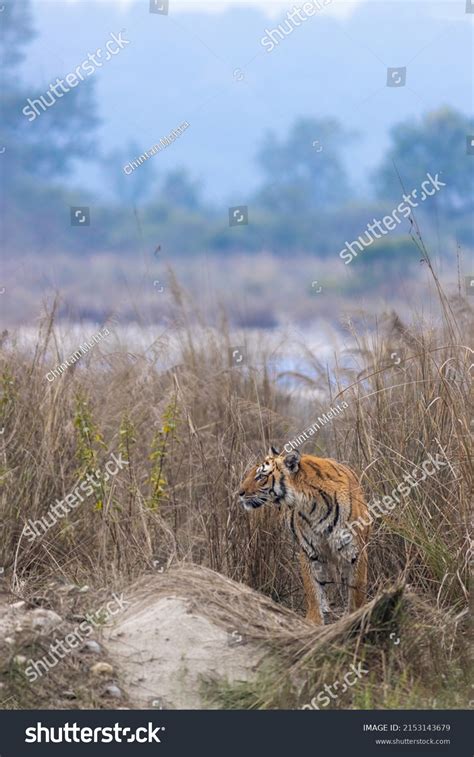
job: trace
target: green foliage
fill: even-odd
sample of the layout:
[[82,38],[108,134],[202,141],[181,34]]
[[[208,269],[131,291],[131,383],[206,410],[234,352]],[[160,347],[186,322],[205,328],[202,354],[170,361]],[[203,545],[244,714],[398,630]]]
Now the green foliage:
[[103,478],[103,474],[99,466],[99,450],[107,447],[100,431],[94,423],[92,412],[87,399],[81,394],[76,395],[76,410],[74,418],[74,424],[77,434],[77,443],[76,454],[79,464],[79,476],[82,478],[90,474],[100,482],[98,486],[94,487],[95,509],[102,511],[105,497],[105,490]]
[[161,428],[155,434],[153,438],[149,458],[152,463],[152,466],[149,481],[151,492],[148,502],[148,506],[153,510],[158,509],[162,499],[166,494],[167,481],[163,469],[165,462],[170,439],[173,436],[176,429],[176,411],[177,399],[175,395],[174,400],[166,406],[163,416],[163,422]]
[[136,429],[127,412],[125,413],[122,419],[119,432],[119,451],[122,455],[124,459],[130,462],[132,448],[136,442]]
[[230,683],[226,678],[210,677],[203,677],[201,681],[201,689],[204,700],[213,708],[225,710],[255,710],[278,709],[295,709],[297,697],[294,687],[288,676],[281,673],[287,668],[286,662],[277,655],[272,655],[260,662],[257,676],[247,681],[238,681]]
[[8,415],[8,411],[11,404],[14,400],[16,394],[15,389],[14,377],[8,371],[4,371],[1,375],[0,382],[0,389],[1,393],[0,398],[0,427],[2,427]]
[[[0,379],[0,432],[5,434],[5,426],[9,418],[13,416],[16,397],[15,381],[13,375],[7,370],[2,372]],[[4,478],[9,469],[6,456],[2,455],[0,462],[0,485],[2,488],[5,482]]]

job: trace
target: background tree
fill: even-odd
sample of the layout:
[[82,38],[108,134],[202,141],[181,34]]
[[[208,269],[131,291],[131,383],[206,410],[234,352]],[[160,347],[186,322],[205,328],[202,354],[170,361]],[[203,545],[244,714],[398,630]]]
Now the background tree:
[[112,191],[113,197],[119,204],[131,207],[140,204],[148,199],[157,182],[156,157],[150,157],[129,174],[124,174],[123,167],[144,153],[144,149],[134,141],[130,141],[124,149],[118,148],[103,156],[100,160],[101,167],[107,184]]
[[[60,226],[68,212],[68,199],[64,190],[58,188],[55,180],[68,174],[75,160],[93,159],[95,155],[95,143],[93,133],[98,123],[95,113],[93,82],[86,79],[31,121],[22,112],[29,98],[33,99],[46,92],[50,83],[27,85],[21,80],[18,68],[25,56],[25,49],[34,37],[30,0],[11,0],[5,4],[1,15],[2,33],[0,43],[0,63],[2,74],[0,145],[4,150],[0,157],[2,206],[4,218],[4,240],[15,246],[23,244],[26,233],[30,242],[35,236],[51,235],[51,224],[58,221]],[[66,72],[58,72],[58,76],[64,76]],[[61,218],[56,218],[59,211]]]
[[292,214],[304,214],[316,209],[327,209],[345,201],[348,196],[348,181],[341,157],[341,148],[351,135],[342,128],[336,120],[303,118],[295,122],[286,139],[279,141],[272,132],[268,134],[258,153],[257,158],[264,175],[264,182],[257,198],[261,205],[279,213]]
[[168,173],[164,181],[162,191],[165,202],[185,210],[194,211],[201,207],[200,190],[200,183],[191,179],[184,167]]
[[423,209],[430,214],[439,209],[442,213],[458,216],[471,212],[474,207],[474,156],[467,154],[467,136],[474,134],[474,121],[456,110],[446,108],[427,113],[420,121],[408,120],[393,127],[391,131],[391,146],[375,174],[375,185],[380,197],[396,202],[403,192],[397,170],[407,193],[419,187],[428,172],[433,176],[438,174],[440,180],[447,184],[435,196],[424,204]]

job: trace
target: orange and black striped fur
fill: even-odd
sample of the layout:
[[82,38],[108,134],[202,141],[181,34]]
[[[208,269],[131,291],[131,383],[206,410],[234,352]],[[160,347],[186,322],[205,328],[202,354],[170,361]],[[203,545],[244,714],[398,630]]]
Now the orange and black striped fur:
[[239,493],[241,503],[249,511],[268,503],[283,507],[285,520],[300,550],[300,563],[307,604],[307,619],[319,624],[328,622],[330,613],[329,598],[331,584],[339,584],[342,590],[346,610],[352,611],[364,604],[366,592],[368,526],[351,535],[346,526],[362,516],[367,519],[368,509],[357,477],[349,468],[333,460],[300,454],[297,450],[282,454],[272,446],[267,456],[261,464],[252,467],[244,478]]

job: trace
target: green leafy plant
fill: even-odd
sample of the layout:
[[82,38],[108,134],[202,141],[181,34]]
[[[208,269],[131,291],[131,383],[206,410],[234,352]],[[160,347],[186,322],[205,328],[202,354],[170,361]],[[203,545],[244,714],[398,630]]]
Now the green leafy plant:
[[99,466],[99,449],[108,449],[100,431],[94,422],[92,412],[87,398],[80,393],[76,397],[76,410],[74,420],[74,426],[77,432],[77,446],[76,453],[79,463],[79,475],[83,477],[89,474],[93,476],[98,480],[99,484],[95,489],[95,510],[102,510],[105,497],[105,489],[104,485],[103,474]]
[[149,480],[151,488],[151,495],[148,501],[148,506],[154,510],[158,509],[162,499],[166,494],[167,481],[163,469],[165,462],[170,439],[176,430],[176,411],[177,399],[175,394],[173,399],[166,407],[163,416],[163,420],[161,428],[155,433],[152,441],[151,452],[149,458],[152,463],[152,467]]

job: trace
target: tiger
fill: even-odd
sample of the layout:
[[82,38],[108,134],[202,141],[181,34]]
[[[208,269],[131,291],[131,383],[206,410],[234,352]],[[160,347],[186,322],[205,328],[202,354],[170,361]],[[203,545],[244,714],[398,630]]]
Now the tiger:
[[[322,626],[328,623],[332,614],[328,589],[333,583],[332,592],[338,588],[342,594],[345,614],[365,605],[368,562],[367,549],[371,520],[362,489],[356,475],[349,467],[329,458],[322,458],[307,454],[301,455],[297,449],[282,453],[272,446],[261,464],[252,466],[245,476],[238,492],[240,502],[246,510],[251,511],[269,503],[279,508],[297,546],[307,610],[306,620]],[[347,527],[353,521],[362,519],[369,524],[352,534]]]

